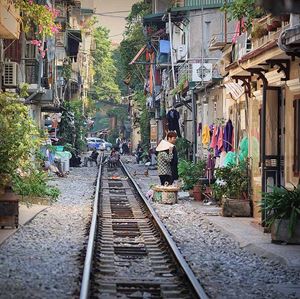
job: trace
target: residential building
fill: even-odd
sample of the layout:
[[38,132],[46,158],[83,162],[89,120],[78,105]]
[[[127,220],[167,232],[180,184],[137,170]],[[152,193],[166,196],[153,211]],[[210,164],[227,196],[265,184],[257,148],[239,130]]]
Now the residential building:
[[[254,216],[257,222],[262,223],[265,218],[257,204],[261,199],[261,193],[270,191],[273,186],[284,186],[288,188],[299,183],[299,163],[300,149],[299,145],[300,135],[299,126],[300,122],[299,113],[299,94],[300,90],[299,73],[299,57],[300,49],[298,44],[299,38],[298,31],[300,27],[299,17],[295,15],[276,17],[266,15],[256,21],[257,25],[252,28],[251,36],[244,33],[240,35],[230,48],[231,59],[230,63],[226,63],[226,70],[229,74],[224,80],[234,85],[229,90],[228,97],[232,97],[233,88],[239,88],[243,86],[243,93],[238,95],[227,110],[239,115],[239,126],[245,126],[249,142],[249,154],[251,171],[252,195]],[[258,27],[264,29],[258,34]],[[242,110],[245,115],[242,119]],[[228,50],[224,57],[228,55]]]

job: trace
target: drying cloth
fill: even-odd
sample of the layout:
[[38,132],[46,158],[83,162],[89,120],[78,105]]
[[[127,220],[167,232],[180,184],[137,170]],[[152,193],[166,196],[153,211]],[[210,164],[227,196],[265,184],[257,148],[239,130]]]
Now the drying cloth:
[[224,129],[223,144],[225,151],[228,152],[232,150],[233,148],[233,137],[234,135],[232,121],[229,119],[226,124]]
[[202,144],[204,145],[208,145],[210,141],[210,131],[208,125],[204,125],[202,132]]

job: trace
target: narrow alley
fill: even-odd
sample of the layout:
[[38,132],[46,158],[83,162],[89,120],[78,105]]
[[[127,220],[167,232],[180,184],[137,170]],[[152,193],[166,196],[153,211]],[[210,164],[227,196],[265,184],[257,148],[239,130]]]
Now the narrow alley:
[[300,298],[300,19],[300,2],[295,0],[113,0],[0,0],[0,299],[139,298],[263,299]]

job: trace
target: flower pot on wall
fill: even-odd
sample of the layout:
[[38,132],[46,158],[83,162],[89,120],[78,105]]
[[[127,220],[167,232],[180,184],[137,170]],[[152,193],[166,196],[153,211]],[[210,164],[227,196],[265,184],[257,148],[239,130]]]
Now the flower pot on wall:
[[289,220],[287,219],[276,219],[272,225],[271,228],[271,238],[273,243],[281,243],[296,244],[300,244],[300,221],[298,220],[296,224],[295,230],[291,237],[289,237],[289,231],[288,226]]
[[222,199],[221,212],[223,217],[250,217],[251,215],[251,209],[249,200],[241,199],[235,199],[224,197]]

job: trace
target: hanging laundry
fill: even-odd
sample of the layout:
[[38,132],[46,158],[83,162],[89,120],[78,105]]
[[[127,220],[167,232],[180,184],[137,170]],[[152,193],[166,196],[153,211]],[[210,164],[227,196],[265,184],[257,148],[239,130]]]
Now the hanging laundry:
[[210,153],[209,152],[207,160],[206,175],[210,183],[211,179],[212,181],[215,165],[215,163],[213,155]]
[[223,145],[226,152],[232,151],[233,147],[233,146],[234,128],[232,124],[232,121],[229,119],[226,124],[224,130],[224,132]]
[[220,152],[223,147],[223,127],[220,126],[219,129],[219,133],[218,135],[217,146],[218,149]]
[[169,131],[176,131],[178,137],[180,138],[181,136],[179,125],[179,121],[180,115],[178,111],[176,109],[172,108],[167,114],[168,126]]
[[202,123],[199,123],[197,128],[197,132],[198,136],[201,136],[202,130]]
[[216,126],[214,126],[211,140],[210,148],[215,149],[215,148],[217,144],[218,131],[218,127]]
[[202,134],[202,144],[204,145],[208,145],[210,141],[210,130],[208,125],[204,125],[203,127]]

